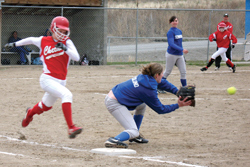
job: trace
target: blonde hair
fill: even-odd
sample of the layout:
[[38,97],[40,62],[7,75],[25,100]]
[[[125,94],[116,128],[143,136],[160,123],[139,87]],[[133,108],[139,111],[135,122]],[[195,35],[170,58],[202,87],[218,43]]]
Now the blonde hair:
[[146,75],[153,76],[154,78],[155,74],[159,74],[160,76],[161,72],[162,74],[163,68],[159,63],[151,63],[146,66],[143,66],[141,70],[143,75]]

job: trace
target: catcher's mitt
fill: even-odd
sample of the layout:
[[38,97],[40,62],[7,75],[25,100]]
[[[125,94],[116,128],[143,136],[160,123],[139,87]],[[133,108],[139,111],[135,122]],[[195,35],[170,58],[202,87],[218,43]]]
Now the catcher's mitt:
[[180,88],[176,95],[179,97],[180,96],[181,96],[181,100],[186,99],[184,98],[188,97],[188,100],[187,101],[191,100],[192,102],[190,106],[196,107],[195,106],[195,87],[194,85],[190,85],[188,86],[184,86]]

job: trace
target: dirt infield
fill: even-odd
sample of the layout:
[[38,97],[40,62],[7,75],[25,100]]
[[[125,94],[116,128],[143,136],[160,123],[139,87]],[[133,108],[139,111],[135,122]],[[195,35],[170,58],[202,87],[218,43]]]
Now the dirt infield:
[[[125,156],[109,156],[91,153],[91,149],[104,147],[104,143],[107,139],[120,133],[123,129],[119,124],[109,113],[105,107],[104,102],[105,96],[112,87],[119,83],[139,74],[139,66],[129,65],[117,65],[115,66],[70,66],[67,81],[67,86],[73,94],[73,121],[85,130],[75,139],[69,139],[67,133],[67,126],[62,113],[60,98],[51,110],[35,117],[33,121],[27,128],[21,128],[21,121],[25,114],[25,110],[40,101],[44,93],[39,84],[39,77],[42,71],[42,66],[22,66],[0,67],[1,92],[0,133],[0,166],[8,167],[19,166],[56,166],[60,167],[77,166],[92,166],[96,167],[105,166],[115,167],[120,166],[124,167],[131,166],[143,167],[160,166],[176,167],[183,166],[189,166],[198,167],[202,166],[219,167],[243,167],[250,166],[250,89],[249,85],[250,77],[250,67],[237,67],[236,73],[230,72],[226,66],[222,66],[220,71],[214,71],[212,67],[206,72],[202,73],[199,66],[187,66],[187,80],[189,84],[196,83],[196,107],[183,107],[169,114],[159,115],[148,107],[140,131],[149,140],[148,144],[141,145],[137,144],[129,145],[130,149],[136,150],[138,154]],[[177,97],[168,93],[158,95],[163,104],[177,103]],[[175,67],[168,80],[178,87],[180,86],[179,70]],[[227,95],[226,88],[234,86],[238,89],[235,95]]]

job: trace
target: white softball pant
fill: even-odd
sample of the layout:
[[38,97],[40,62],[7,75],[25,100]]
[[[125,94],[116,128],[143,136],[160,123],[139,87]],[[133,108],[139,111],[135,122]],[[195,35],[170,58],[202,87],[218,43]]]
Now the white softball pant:
[[166,67],[163,75],[166,79],[170,74],[175,64],[178,68],[180,72],[180,79],[186,79],[186,67],[185,60],[183,55],[179,56],[181,55],[175,55],[169,54],[167,51],[165,55],[166,59]]
[[67,102],[72,103],[73,94],[65,87],[66,83],[66,80],[60,80],[45,74],[41,74],[40,79],[40,84],[41,88],[45,91],[44,97],[43,95],[42,101],[47,107],[51,107],[55,103],[58,98],[61,98],[63,103]]
[[[107,95],[105,99],[105,104],[108,110],[121,125],[125,128],[124,132],[126,132],[130,135],[130,139],[134,138],[139,136],[139,132],[133,117],[130,112],[127,108],[126,106],[122,105],[116,100],[111,98]],[[144,115],[146,109],[146,105],[147,104],[143,103],[135,108],[135,115]]]
[[221,56],[223,61],[225,61],[225,63],[228,59],[226,56],[226,54],[227,48],[221,48],[223,47],[219,48],[218,49],[211,57],[212,59],[216,59],[218,56]]

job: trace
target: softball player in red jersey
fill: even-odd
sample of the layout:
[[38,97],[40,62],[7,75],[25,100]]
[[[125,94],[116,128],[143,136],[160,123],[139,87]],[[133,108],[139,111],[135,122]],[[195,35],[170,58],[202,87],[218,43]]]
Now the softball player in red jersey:
[[[217,30],[219,31],[219,27],[220,23],[225,23],[226,25],[225,30],[229,31],[232,35],[233,33],[233,25],[228,21],[229,19],[228,17],[230,16],[226,13],[227,14],[224,14],[223,22],[222,20],[217,26]],[[226,52],[226,57],[232,61],[232,48],[231,43],[230,41],[229,46]],[[221,59],[222,59],[219,55],[215,60],[215,64],[216,68],[215,69],[216,71],[220,69],[220,67]],[[231,66],[227,64],[227,66],[228,66],[230,70],[232,70]],[[218,46],[217,49],[218,51]]]
[[228,31],[225,30],[226,24],[224,23],[220,23],[219,26],[220,26],[219,30],[218,30],[209,36],[209,39],[212,43],[212,41],[216,41],[218,48],[218,50],[212,55],[210,60],[206,67],[204,67],[199,70],[204,71],[205,71],[212,65],[216,58],[216,57],[221,56],[223,60],[224,61],[233,68],[233,73],[234,73],[236,69],[236,67],[226,56],[226,52],[229,46],[230,40],[234,41],[233,42],[233,47],[237,42],[237,38],[232,34]]
[[65,119],[67,123],[68,127],[69,138],[75,138],[77,134],[81,133],[82,129],[81,127],[77,127],[73,124],[72,117],[72,110],[71,106],[72,102],[72,94],[69,89],[65,88],[67,71],[71,58],[75,61],[79,61],[80,57],[78,52],[72,41],[69,37],[70,32],[69,25],[69,21],[64,17],[58,16],[53,19],[51,25],[50,29],[53,36],[29,37],[14,43],[7,44],[7,47],[27,45],[31,44],[35,45],[40,48],[40,58],[43,63],[43,72],[40,77],[40,84],[41,88],[45,91],[45,93],[41,101],[36,104],[33,108],[29,108],[27,109],[25,118],[22,121],[22,127],[27,127],[32,120],[34,115],[37,114],[39,115],[46,111],[50,110],[58,98],[61,98],[62,102],[62,109]]

